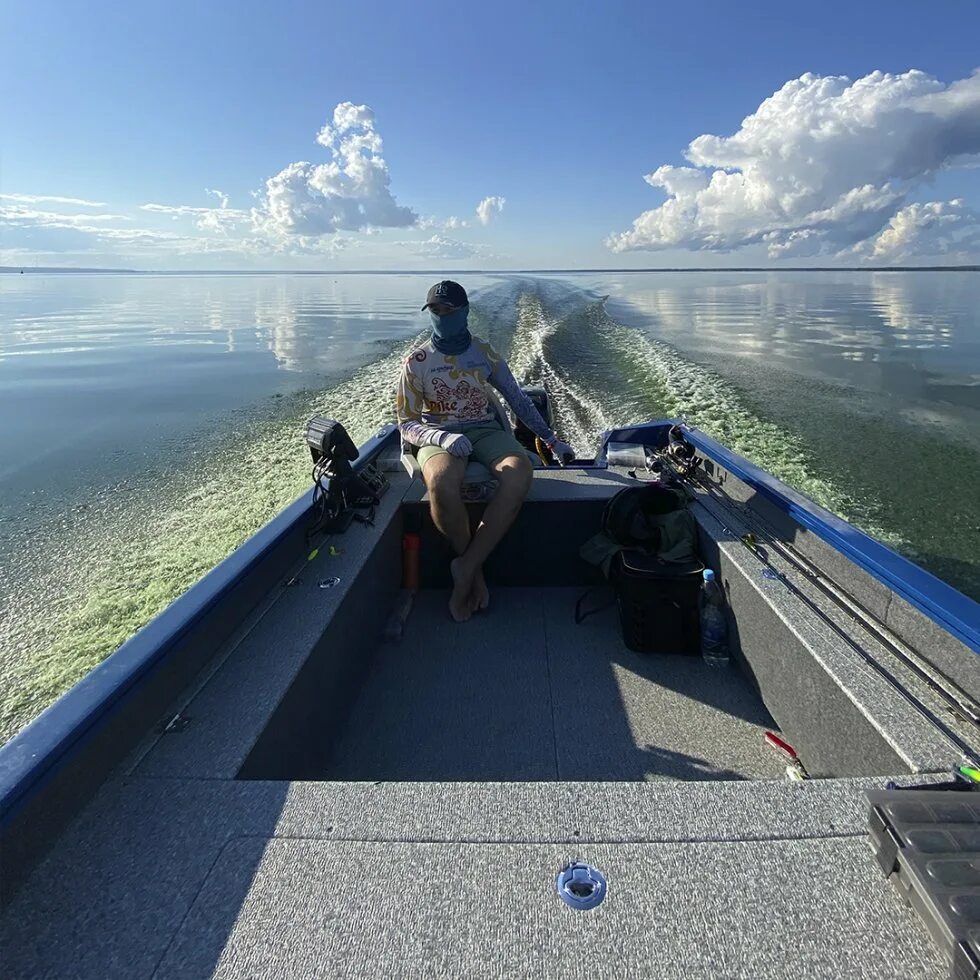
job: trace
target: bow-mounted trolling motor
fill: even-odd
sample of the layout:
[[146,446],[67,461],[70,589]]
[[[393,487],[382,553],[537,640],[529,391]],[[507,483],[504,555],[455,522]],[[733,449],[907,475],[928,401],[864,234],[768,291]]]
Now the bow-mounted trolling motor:
[[[386,476],[372,464],[365,466],[360,473],[354,473],[351,464],[359,457],[359,452],[343,425],[337,421],[316,415],[307,422],[306,440],[313,460],[314,494],[313,498],[314,522],[309,537],[319,532],[338,533],[345,531],[354,520],[373,526],[374,509],[388,485]],[[355,508],[368,509],[368,515],[355,513]]]

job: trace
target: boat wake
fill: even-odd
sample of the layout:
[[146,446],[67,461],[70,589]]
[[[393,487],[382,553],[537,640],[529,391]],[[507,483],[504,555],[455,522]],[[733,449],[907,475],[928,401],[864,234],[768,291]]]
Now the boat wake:
[[[658,417],[677,417],[689,422],[836,513],[851,517],[857,510],[855,501],[840,487],[816,475],[814,461],[794,436],[755,413],[735,386],[708,369],[689,360],[667,344],[649,338],[636,329],[620,325],[609,316],[602,297],[560,317],[550,314],[540,295],[525,291],[517,301],[517,321],[510,361],[515,375],[525,382],[540,380],[553,396],[560,434],[582,453],[593,453],[605,429]],[[862,523],[872,534],[890,544],[899,546],[901,539],[868,519],[865,507]]]

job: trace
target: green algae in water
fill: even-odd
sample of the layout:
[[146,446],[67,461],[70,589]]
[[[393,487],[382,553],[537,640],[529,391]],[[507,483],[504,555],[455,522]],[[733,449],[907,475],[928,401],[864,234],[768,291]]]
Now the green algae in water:
[[31,607],[15,610],[16,629],[3,641],[22,655],[6,658],[5,694],[0,703],[0,741],[8,738],[82,677],[311,486],[309,454],[303,438],[305,420],[317,412],[342,419],[357,444],[366,440],[380,425],[393,420],[393,394],[397,373],[410,345],[402,347],[356,372],[350,379],[323,393],[293,396],[278,403],[284,417],[258,425],[235,452],[209,455],[195,482],[174,497],[152,495],[131,501],[106,516],[112,523],[77,532],[70,542],[50,542],[64,557],[33,579]]

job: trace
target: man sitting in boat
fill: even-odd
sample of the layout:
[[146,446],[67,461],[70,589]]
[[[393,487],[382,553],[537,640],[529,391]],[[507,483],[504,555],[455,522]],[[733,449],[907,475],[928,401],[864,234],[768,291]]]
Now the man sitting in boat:
[[[417,459],[429,492],[432,520],[459,556],[450,563],[454,586],[449,605],[453,618],[460,623],[489,604],[489,594],[483,572],[483,563],[512,524],[529,489],[533,471],[525,451],[498,417],[488,384],[498,391],[523,423],[561,460],[575,455],[570,446],[559,440],[516,381],[504,359],[486,342],[469,334],[467,322],[469,308],[467,294],[460,284],[446,280],[430,287],[423,310],[428,310],[432,324],[432,337],[407,358],[398,384],[397,415],[403,439],[418,448]],[[461,490],[466,464],[471,456],[485,465],[500,484],[472,537]]]

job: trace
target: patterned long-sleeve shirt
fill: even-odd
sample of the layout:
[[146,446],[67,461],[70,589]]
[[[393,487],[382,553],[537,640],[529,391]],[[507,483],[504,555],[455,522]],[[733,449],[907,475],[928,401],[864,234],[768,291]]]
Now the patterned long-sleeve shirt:
[[548,445],[557,438],[526,394],[521,389],[503,358],[485,341],[474,337],[468,349],[459,355],[446,355],[436,350],[431,340],[414,351],[405,361],[399,381],[397,395],[397,417],[403,437],[411,444],[421,446],[431,441],[434,434],[447,431],[462,432],[468,427],[497,421],[497,416],[486,386],[490,385],[500,393],[521,421]]

